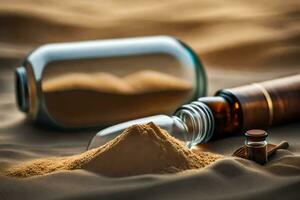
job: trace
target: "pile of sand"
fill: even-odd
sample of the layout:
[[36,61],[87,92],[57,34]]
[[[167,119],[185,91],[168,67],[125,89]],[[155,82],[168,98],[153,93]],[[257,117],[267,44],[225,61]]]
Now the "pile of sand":
[[111,141],[101,147],[90,150],[81,154],[68,157],[60,157],[43,159],[31,161],[9,169],[5,172],[7,176],[24,177],[28,177],[47,174],[55,171],[64,170],[84,169],[107,176],[118,177],[152,173],[173,173],[191,169],[197,169],[205,167],[221,157],[220,155],[202,152],[195,153],[190,150],[183,144],[168,133],[152,123],[144,125],[135,125],[128,128],[120,135]]

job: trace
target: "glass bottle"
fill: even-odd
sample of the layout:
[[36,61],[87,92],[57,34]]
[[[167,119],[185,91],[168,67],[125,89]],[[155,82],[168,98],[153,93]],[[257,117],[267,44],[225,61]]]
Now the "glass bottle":
[[88,146],[89,149],[97,147],[104,144],[118,135],[125,129],[131,125],[136,124],[144,124],[149,122],[153,122],[162,128],[166,130],[175,137],[185,142],[188,147],[198,144],[207,142],[213,139],[217,139],[230,136],[236,134],[241,134],[247,130],[254,129],[263,129],[272,126],[294,121],[299,121],[300,111],[299,100],[300,102],[300,74],[294,76],[233,88],[218,91],[215,96],[209,97],[202,97],[197,100],[182,106],[176,110],[173,116],[161,115],[134,120],[109,127],[100,131],[96,135],[90,142]]
[[265,130],[260,130],[255,129],[251,130],[250,130],[245,133],[246,138],[245,142],[246,150],[246,155],[247,159],[252,160],[260,164],[264,164],[268,161],[267,152],[267,143],[266,139],[268,136],[267,132],[263,131]]
[[16,91],[17,103],[21,111],[27,114],[33,121],[43,123],[44,125],[68,129],[98,126],[105,126],[133,119],[162,113],[171,114],[179,106],[206,94],[206,78],[204,70],[200,61],[192,49],[178,39],[167,36],[155,36],[151,37],[145,37],[77,42],[48,44],[42,46],[33,51],[16,70]]

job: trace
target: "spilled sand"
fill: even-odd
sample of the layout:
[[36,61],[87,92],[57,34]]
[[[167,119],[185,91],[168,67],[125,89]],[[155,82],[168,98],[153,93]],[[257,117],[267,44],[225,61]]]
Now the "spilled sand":
[[173,137],[167,132],[157,126],[153,123],[149,123],[144,125],[134,125],[126,129],[122,134],[100,147],[92,149],[81,154],[68,157],[46,158],[32,161],[15,166],[7,170],[6,175],[9,176],[24,178],[39,175],[44,175],[63,170],[68,170],[83,169],[107,176],[116,177],[120,177],[144,174],[160,174],[181,172],[185,170],[199,169],[205,167],[222,157],[219,155],[200,151],[196,154],[187,148],[184,144]]

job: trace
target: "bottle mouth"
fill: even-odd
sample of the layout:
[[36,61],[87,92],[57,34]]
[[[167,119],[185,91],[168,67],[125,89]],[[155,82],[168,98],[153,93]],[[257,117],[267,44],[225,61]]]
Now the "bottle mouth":
[[19,109],[23,112],[28,112],[29,108],[29,96],[28,83],[26,69],[22,66],[23,67],[18,67],[15,72],[15,88],[16,102]]
[[215,124],[212,112],[211,111],[208,106],[207,106],[203,103],[196,101],[193,102],[182,106],[173,114],[183,121],[187,128],[187,138],[188,146],[190,147],[194,145],[208,142],[211,138],[212,138]]

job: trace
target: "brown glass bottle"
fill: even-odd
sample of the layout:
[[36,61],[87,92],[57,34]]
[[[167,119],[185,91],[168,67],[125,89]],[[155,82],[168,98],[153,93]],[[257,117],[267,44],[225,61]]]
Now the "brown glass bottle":
[[175,112],[175,116],[179,117],[183,121],[186,126],[187,132],[194,135],[199,135],[198,139],[195,143],[202,143],[210,140],[241,133],[250,129],[264,129],[274,125],[277,125],[293,121],[299,121],[300,117],[300,75],[288,77],[244,86],[228,89],[224,89],[217,92],[215,96],[211,97],[203,97],[198,99],[198,101],[182,106]]

